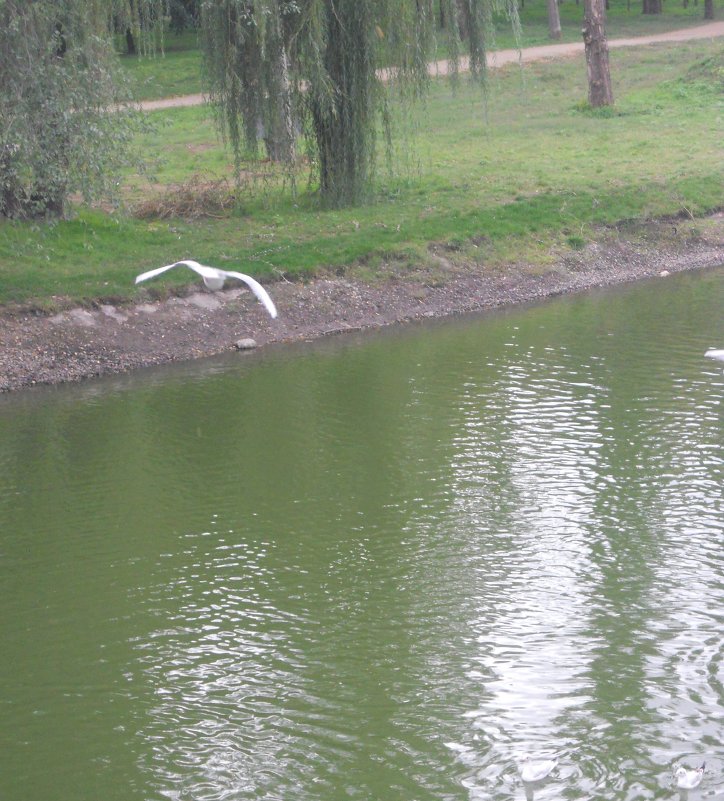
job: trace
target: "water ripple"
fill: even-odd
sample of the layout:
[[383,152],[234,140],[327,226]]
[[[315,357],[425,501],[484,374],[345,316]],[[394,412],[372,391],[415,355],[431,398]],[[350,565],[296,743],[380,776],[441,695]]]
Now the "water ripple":
[[[724,794],[724,618],[722,373],[701,357],[706,346],[723,342],[724,273],[720,271],[474,319],[217,364],[160,379],[33,396],[0,422],[0,546],[5,736],[0,751],[0,795],[7,798],[102,797],[109,800],[437,801],[584,798],[638,801],[675,797],[674,766],[707,763],[701,798]],[[557,767],[541,785],[523,786],[518,766],[525,755],[557,759]]]

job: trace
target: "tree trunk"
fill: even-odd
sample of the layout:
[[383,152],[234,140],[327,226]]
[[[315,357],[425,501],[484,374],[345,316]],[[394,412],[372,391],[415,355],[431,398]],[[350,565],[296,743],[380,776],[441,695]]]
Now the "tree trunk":
[[714,11],[713,0],[705,0],[704,9],[704,18],[710,20],[714,20]]
[[584,0],[584,25],[582,33],[584,40],[589,90],[589,103],[594,108],[614,104],[611,84],[608,49],[605,27],[605,13],[603,0]]
[[560,39],[561,35],[560,12],[559,14],[558,0],[548,0],[547,4],[548,8],[549,36],[552,39]]
[[367,41],[361,33],[370,24],[371,10],[369,4],[348,0],[329,12],[324,62],[331,89],[310,97],[313,127],[318,151],[321,195],[327,205],[339,207],[361,202],[368,187],[374,156],[374,128],[370,123],[374,116],[373,98],[376,77],[366,66],[371,62]]
[[662,4],[661,0],[643,0],[643,13],[651,15],[661,14],[662,10]]
[[284,45],[280,38],[278,51],[275,60],[277,91],[273,102],[275,106],[272,110],[270,129],[264,139],[267,154],[272,161],[289,164],[293,164],[296,159],[296,130],[294,117],[289,74],[289,59]]
[[22,215],[26,198],[23,186],[19,176],[19,170],[16,163],[19,146],[6,143],[0,146],[0,217],[7,217],[11,218]]
[[133,34],[130,28],[127,28],[125,34],[127,51],[127,55],[137,55],[137,50]]

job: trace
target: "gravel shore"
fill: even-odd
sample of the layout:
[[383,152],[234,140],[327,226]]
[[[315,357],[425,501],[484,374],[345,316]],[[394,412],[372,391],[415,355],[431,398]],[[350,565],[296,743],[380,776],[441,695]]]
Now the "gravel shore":
[[664,279],[673,273],[724,265],[724,215],[720,213],[704,221],[668,221],[625,229],[603,229],[581,250],[564,251],[549,265],[518,263],[492,267],[440,247],[431,246],[429,262],[418,269],[389,267],[371,281],[362,279],[353,268],[341,276],[320,276],[306,283],[277,282],[267,286],[279,309],[279,317],[273,321],[247,290],[238,287],[213,294],[202,289],[164,300],[118,305],[99,303],[89,308],[74,308],[49,316],[25,310],[0,310],[0,391],[16,390],[38,384],[52,384],[129,371],[147,366],[208,356],[232,349],[240,339],[253,339],[259,347],[271,343],[299,341],[419,319],[472,312],[646,278]]

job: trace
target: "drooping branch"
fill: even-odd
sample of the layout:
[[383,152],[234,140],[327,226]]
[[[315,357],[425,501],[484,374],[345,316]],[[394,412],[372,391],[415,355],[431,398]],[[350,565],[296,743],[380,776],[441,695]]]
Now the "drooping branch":
[[[469,52],[472,78],[484,81],[486,45],[493,32],[493,11],[505,11],[518,31],[516,0],[271,0],[204,0],[201,7],[202,33],[207,90],[218,111],[218,123],[232,145],[238,163],[243,146],[254,152],[259,138],[263,138],[268,154],[286,161],[293,160],[296,131],[305,131],[312,139],[320,191],[326,203],[337,205],[359,202],[368,192],[374,172],[379,123],[387,125],[390,92],[411,103],[422,95],[429,85],[428,62],[436,57],[439,19],[445,19],[444,38],[450,59],[450,71],[455,77],[463,48]],[[385,68],[385,83],[380,78],[380,69]]]
[[100,195],[113,184],[131,134],[126,124],[126,114],[112,112],[120,100],[114,73],[114,60],[107,29],[107,5],[101,0],[4,0],[0,4],[0,216],[15,217],[63,216],[69,194],[78,191],[87,199]]

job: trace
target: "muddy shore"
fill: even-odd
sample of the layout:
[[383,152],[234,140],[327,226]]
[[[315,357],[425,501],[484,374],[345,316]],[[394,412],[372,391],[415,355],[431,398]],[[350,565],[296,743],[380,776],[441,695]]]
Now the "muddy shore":
[[0,391],[4,392],[38,384],[53,384],[138,369],[147,366],[213,355],[233,349],[238,341],[250,337],[261,347],[270,343],[301,341],[399,323],[488,309],[647,278],[665,279],[674,273],[724,265],[724,213],[701,221],[669,221],[622,229],[600,229],[582,250],[563,250],[547,265],[520,263],[493,266],[442,247],[431,246],[428,262],[418,268],[390,264],[372,279],[353,268],[340,275],[323,275],[301,284],[281,281],[267,285],[279,310],[279,318],[272,320],[246,289],[237,288],[214,293],[195,288],[182,296],[117,305],[101,303],[85,308],[71,308],[51,316],[27,310],[0,310]]

